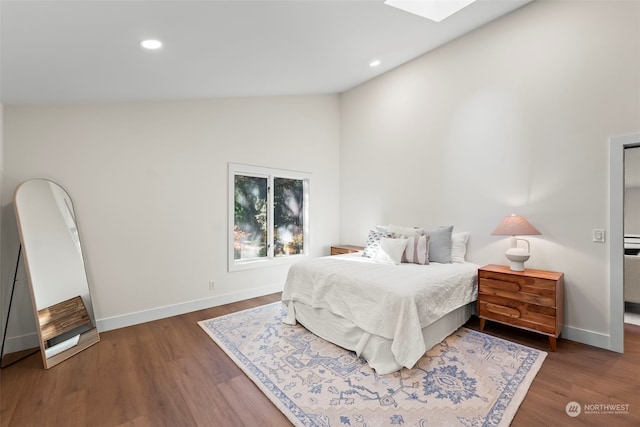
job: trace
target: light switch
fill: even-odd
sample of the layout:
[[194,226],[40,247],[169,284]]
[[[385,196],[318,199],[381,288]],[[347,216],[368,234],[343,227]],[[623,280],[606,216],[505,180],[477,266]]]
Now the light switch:
[[603,229],[593,229],[593,241],[595,242],[604,243],[605,241],[605,230]]

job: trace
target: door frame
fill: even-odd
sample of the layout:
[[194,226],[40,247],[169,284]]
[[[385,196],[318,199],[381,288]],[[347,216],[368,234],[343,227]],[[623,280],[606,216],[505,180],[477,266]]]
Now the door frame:
[[610,166],[610,196],[609,229],[610,233],[609,254],[610,320],[609,331],[609,349],[620,353],[624,353],[624,193],[625,189],[624,176],[624,149],[640,146],[640,133],[609,137]]

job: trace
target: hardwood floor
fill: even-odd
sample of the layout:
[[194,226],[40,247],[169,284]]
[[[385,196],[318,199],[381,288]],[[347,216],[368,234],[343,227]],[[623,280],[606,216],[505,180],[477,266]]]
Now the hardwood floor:
[[[513,421],[511,426],[595,426],[599,427],[632,426],[640,426],[640,326],[625,324],[625,354],[620,354],[560,338],[557,342],[557,352],[550,352],[548,338],[542,335],[505,326],[492,322],[487,322],[483,332],[549,352],[542,367],[533,382]],[[576,402],[582,405],[589,405],[592,409],[591,413],[582,413],[574,418],[567,416],[566,407],[569,402]],[[608,414],[592,405],[611,405],[613,404],[628,405],[628,414]],[[479,331],[479,321],[475,316],[465,326]]]
[[[50,370],[44,370],[38,353],[0,371],[0,426],[291,426],[289,422],[279,411],[201,329],[195,322],[279,300],[280,293],[249,300],[103,333],[100,342]],[[512,426],[640,426],[640,326],[625,325],[625,354],[619,354],[560,339],[557,345],[557,352],[549,354],[514,419]],[[546,337],[487,322],[485,332],[548,351],[548,341]],[[570,401],[592,405],[620,404],[628,406],[628,414],[581,414],[574,418],[566,415],[565,408]],[[478,330],[478,318],[472,318],[466,326]]]

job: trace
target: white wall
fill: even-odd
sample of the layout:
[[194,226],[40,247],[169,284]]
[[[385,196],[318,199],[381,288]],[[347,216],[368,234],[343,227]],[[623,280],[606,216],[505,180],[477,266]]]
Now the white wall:
[[608,244],[592,243],[592,228],[605,228],[608,221],[608,137],[640,130],[640,2],[556,2],[538,1],[374,80],[341,95],[341,235],[343,243],[362,244],[371,225],[392,223],[423,226],[453,224],[457,230],[471,231],[468,260],[479,264],[506,263],[503,254],[508,245],[507,239],[490,234],[503,216],[514,212],[525,215],[543,234],[531,238],[532,256],[527,267],[565,272],[566,289],[566,322],[564,337],[607,347],[609,329]]
[[[226,273],[227,161],[294,169],[313,173],[312,255],[326,254],[331,243],[363,243],[370,225],[391,222],[423,226],[449,224],[471,232],[469,259],[479,264],[504,262],[505,239],[489,235],[500,219],[511,212],[523,213],[544,235],[531,238],[533,255],[527,266],[566,272],[566,337],[601,345],[609,333],[608,244],[593,244],[590,231],[608,224],[607,137],[640,130],[640,4],[632,2],[550,2],[539,0],[460,39],[340,96],[279,97],[91,105],[4,107],[4,176],[2,180],[2,286],[4,295],[13,272],[17,239],[11,203],[14,188],[26,178],[41,177],[55,180],[70,192],[78,213],[97,318],[105,329],[269,292],[282,286],[287,267]],[[210,293],[207,282],[215,279],[217,290]]]
[[640,187],[629,187],[625,189],[625,200],[624,202],[625,206],[624,211],[625,225],[625,234],[640,234]]
[[[5,106],[5,170],[1,205],[10,211],[13,192],[20,182],[35,177],[51,179],[64,187],[72,197],[77,213],[96,317],[100,328],[107,329],[281,290],[289,266],[283,266],[227,273],[227,163],[234,162],[311,172],[311,224],[312,255],[328,254],[330,245],[339,240],[339,101],[336,95],[103,104],[94,105]],[[17,248],[15,217],[5,220],[5,247]],[[216,291],[209,291],[208,284],[213,279],[216,283]]]

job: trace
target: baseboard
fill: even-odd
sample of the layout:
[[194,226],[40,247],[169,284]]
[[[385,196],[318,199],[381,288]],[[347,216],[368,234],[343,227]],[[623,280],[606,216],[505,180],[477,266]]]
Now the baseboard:
[[[96,323],[100,332],[111,330],[182,314],[248,299],[282,291],[283,284],[275,284],[267,286],[183,303],[102,319],[98,319]],[[561,338],[613,351],[610,344],[610,335],[574,327],[564,326]],[[20,351],[24,349],[39,347],[37,332],[15,337],[7,337],[5,345],[5,354]]]
[[12,337],[7,337],[4,347],[4,354],[8,354],[20,351],[31,348],[40,348],[39,338],[37,332],[33,331],[35,332],[24,335]]
[[101,319],[96,320],[97,327],[99,332],[103,332],[147,322],[178,315],[244,300],[283,291],[283,284],[279,283],[237,292],[230,293],[168,306],[167,306]]
[[583,329],[568,326],[564,326],[561,337],[573,341],[613,351],[611,347],[610,339],[610,335]]

